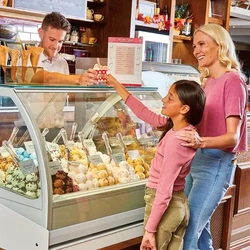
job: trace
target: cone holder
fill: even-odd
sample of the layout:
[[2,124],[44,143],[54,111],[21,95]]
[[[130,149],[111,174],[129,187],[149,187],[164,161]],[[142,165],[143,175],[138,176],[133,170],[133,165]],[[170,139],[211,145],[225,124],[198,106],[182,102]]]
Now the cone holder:
[[44,68],[38,67],[34,68],[32,67],[12,66],[6,66],[0,65],[0,83],[3,84],[25,84],[32,85],[36,84],[32,82],[32,79],[35,74],[35,73]]

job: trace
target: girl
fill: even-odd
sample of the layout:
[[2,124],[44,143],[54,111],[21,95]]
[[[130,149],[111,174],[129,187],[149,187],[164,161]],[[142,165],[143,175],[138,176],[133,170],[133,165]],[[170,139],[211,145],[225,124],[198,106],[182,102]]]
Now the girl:
[[116,80],[112,75],[105,76],[107,81],[107,85],[115,88],[115,89],[132,111],[141,119],[155,127],[164,127],[165,129],[161,137],[153,160],[152,160],[149,177],[146,185],[146,189],[144,198],[146,203],[144,219],[145,230],[140,249],[167,250],[175,250],[182,249],[183,238],[189,219],[189,213],[187,199],[184,192],[185,178],[189,171],[191,162],[196,151],[192,148],[182,148],[180,140],[176,139],[175,133],[186,128],[194,128],[201,120],[205,103],[205,98],[204,93],[199,84],[193,81],[183,80],[173,83],[166,97],[162,98],[163,106],[161,112],[162,116],[151,111],[132,95],[128,91],[125,87]]

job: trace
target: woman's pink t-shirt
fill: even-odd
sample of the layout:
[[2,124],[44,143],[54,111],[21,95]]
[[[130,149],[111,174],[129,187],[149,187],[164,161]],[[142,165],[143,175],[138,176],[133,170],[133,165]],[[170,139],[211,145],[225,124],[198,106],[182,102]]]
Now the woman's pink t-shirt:
[[214,79],[210,78],[206,81],[204,91],[206,95],[206,103],[204,111],[202,120],[198,127],[198,130],[201,137],[210,137],[219,136],[227,132],[226,123],[226,118],[230,116],[239,116],[242,122],[239,133],[240,133],[240,139],[238,144],[233,148],[223,149],[228,152],[236,152],[245,151],[247,147],[246,123],[248,92],[247,87],[245,83],[240,77],[238,73],[234,72],[227,72],[219,78]]

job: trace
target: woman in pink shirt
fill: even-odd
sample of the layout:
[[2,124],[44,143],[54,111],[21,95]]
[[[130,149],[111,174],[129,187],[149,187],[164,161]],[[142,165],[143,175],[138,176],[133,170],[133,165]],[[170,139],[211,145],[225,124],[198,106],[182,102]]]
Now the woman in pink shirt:
[[105,76],[108,85],[114,87],[128,106],[135,114],[139,118],[155,127],[165,128],[156,150],[155,156],[151,163],[150,174],[146,185],[146,189],[144,198],[146,203],[144,219],[145,230],[140,250],[144,249],[175,250],[182,249],[183,238],[189,219],[189,212],[187,200],[184,192],[185,178],[190,169],[191,162],[195,154],[194,148],[182,148],[180,140],[176,139],[175,133],[186,128],[194,128],[201,120],[205,103],[205,96],[203,91],[199,84],[193,81],[183,80],[173,83],[166,97],[162,99],[163,104],[161,112],[162,115],[152,112],[137,99],[122,85],[112,76]]
[[186,141],[181,144],[186,147],[199,148],[192,162],[191,170],[186,180],[185,192],[188,198],[190,211],[190,221],[184,239],[184,250],[209,250],[213,249],[210,228],[210,218],[231,184],[234,176],[236,152],[244,151],[247,149],[246,132],[247,88],[241,68],[235,52],[235,46],[229,34],[222,26],[215,24],[208,24],[199,28],[194,32],[193,45],[194,50],[193,54],[197,58],[201,72],[201,79],[204,91],[206,94],[206,104],[203,117],[198,129],[199,136],[195,130],[186,130],[178,131],[177,138]]

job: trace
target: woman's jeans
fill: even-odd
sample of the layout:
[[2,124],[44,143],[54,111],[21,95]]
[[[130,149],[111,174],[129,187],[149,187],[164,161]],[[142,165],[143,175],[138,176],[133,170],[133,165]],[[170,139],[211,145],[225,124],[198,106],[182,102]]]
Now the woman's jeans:
[[210,230],[210,219],[212,214],[225,194],[228,188],[232,183],[235,171],[235,165],[233,161],[235,158],[235,154],[216,149],[198,149],[192,163],[190,174],[187,176],[185,190],[188,199],[190,211],[190,219],[184,239],[184,250],[209,250],[213,249],[212,244],[212,240]]

